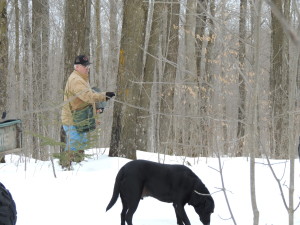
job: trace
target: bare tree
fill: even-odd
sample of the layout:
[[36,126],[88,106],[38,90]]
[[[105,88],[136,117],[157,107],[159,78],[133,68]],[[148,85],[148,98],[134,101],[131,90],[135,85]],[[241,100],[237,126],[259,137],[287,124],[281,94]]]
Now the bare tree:
[[7,10],[7,5],[6,0],[1,0],[0,3],[0,73],[1,77],[0,88],[0,111],[1,115],[6,110],[7,98],[7,87],[8,69],[7,64],[8,66],[8,41]]
[[246,27],[247,5],[247,0],[240,0],[240,10],[239,31],[239,56],[238,54],[239,61],[239,65],[240,69],[239,74],[239,96],[238,117],[238,126],[237,130],[238,146],[237,155],[242,155],[245,141],[244,139],[245,133],[245,115],[246,109],[245,105],[246,99],[246,88],[245,81],[246,83],[245,76],[245,68],[246,46]]
[[[288,151],[290,162],[290,174],[289,181],[290,179],[289,188],[289,205],[287,211],[288,209],[289,219],[289,225],[293,225],[294,223],[294,214],[296,210],[299,205],[295,208],[294,200],[295,180],[295,158],[296,153],[295,148],[296,150],[295,139],[295,114],[293,113],[289,113],[289,119],[288,136],[289,140]],[[292,64],[292,69],[289,75],[289,112],[293,112],[295,111],[296,99],[296,88],[297,90],[296,83],[297,71],[299,66],[298,62],[299,62],[300,49],[300,45],[298,44],[299,45],[294,47],[296,47],[295,57],[295,61]]]
[[250,98],[251,111],[249,120],[250,128],[250,140],[249,142],[251,146],[249,150],[250,152],[250,178],[251,196],[251,200],[253,215],[253,225],[259,225],[259,211],[257,206],[256,197],[255,174],[255,157],[257,154],[258,145],[257,141],[258,133],[258,100],[259,82],[258,80],[260,68],[259,61],[260,63],[260,35],[261,13],[262,1],[258,0],[256,3],[254,9],[256,13],[254,19],[255,23],[254,38],[255,53],[254,62],[255,62],[254,67],[254,72],[253,85],[252,92]]
[[91,42],[90,44],[91,25],[90,27],[91,21],[91,1],[93,0],[87,0],[83,1],[85,2],[85,20],[83,21],[84,25],[85,31],[84,50],[85,53],[84,54],[90,55],[90,48]]
[[[35,104],[35,110],[39,107],[46,106],[48,91],[47,84],[49,83],[48,68],[48,59],[49,51],[48,53],[49,43],[49,7],[48,0],[32,0],[32,36],[33,64],[33,79],[32,88],[34,92],[33,95],[33,101]],[[40,141],[37,137],[37,133],[43,135],[43,119],[41,115],[34,113],[33,116],[33,157],[37,159],[43,157],[45,160],[45,151],[40,150]]]
[[215,23],[214,21],[216,13],[216,9],[215,0],[211,0],[207,7],[209,12],[208,13],[207,23],[208,31],[207,44],[205,54],[204,73],[203,80],[204,88],[201,88],[201,99],[203,102],[201,107],[203,112],[201,112],[204,117],[203,121],[203,125],[205,134],[204,134],[208,139],[204,138],[203,144],[207,151],[204,151],[204,155],[210,154],[209,150],[212,146],[212,136],[213,124],[210,117],[213,113],[212,110],[213,88],[214,77],[213,76],[214,71],[213,68],[214,67],[213,63],[213,59],[215,58],[214,54],[215,34]]
[[[268,164],[277,183],[281,194],[284,205],[288,213],[289,219],[289,225],[294,225],[294,215],[295,211],[300,207],[300,201],[295,208],[294,198],[295,180],[295,157],[296,153],[295,148],[296,148],[295,141],[295,110],[297,99],[296,100],[297,80],[297,76],[299,69],[300,46],[299,35],[299,23],[298,25],[297,32],[295,32],[290,22],[291,21],[290,14],[290,1],[286,1],[284,7],[284,15],[283,17],[282,12],[277,5],[272,2],[268,1],[266,2],[270,5],[274,17],[278,20],[278,24],[285,32],[286,38],[288,38],[291,42],[294,48],[293,57],[286,57],[288,63],[291,69],[288,75],[288,128],[288,154],[290,165],[290,172],[289,177],[290,181],[288,189],[289,193],[288,198],[288,204],[283,192],[282,186],[280,179],[276,175],[268,157]],[[297,1],[293,1],[293,8],[298,8],[296,2]],[[299,17],[299,10],[297,14]],[[282,65],[286,66],[285,64]]]
[[154,3],[154,9],[153,13],[151,30],[150,35],[148,47],[147,49],[146,60],[144,71],[143,82],[141,86],[140,102],[139,104],[142,108],[149,109],[148,111],[142,110],[139,111],[139,115],[137,121],[137,126],[139,137],[136,144],[138,149],[141,150],[153,152],[153,149],[148,149],[148,145],[150,138],[150,114],[151,108],[150,110],[151,101],[153,101],[152,96],[152,91],[153,81],[156,81],[158,76],[158,61],[160,40],[162,39],[161,35],[162,33],[163,15],[162,13],[165,7],[164,3]]
[[20,107],[19,110],[22,110],[21,104],[20,104],[22,101],[21,97],[22,97],[20,92],[19,90],[23,87],[21,87],[20,68],[20,34],[19,29],[20,31],[20,25],[19,21],[20,21],[18,0],[14,0],[14,4],[15,20],[15,36],[16,40],[15,45],[15,66],[14,68],[17,86],[19,88],[15,89],[17,90],[15,96],[18,108],[19,107]]
[[23,43],[23,63],[22,61],[23,66],[22,75],[23,73],[22,80],[22,85],[23,85],[22,89],[24,94],[23,97],[23,102],[22,106],[24,111],[28,111],[29,109],[29,95],[30,90],[29,85],[31,80],[29,70],[30,65],[29,64],[29,52],[30,32],[29,12],[28,5],[28,0],[25,0],[21,2],[22,16],[22,21],[23,21],[22,25],[23,29],[22,36],[24,40]]
[[[185,72],[183,77],[183,81],[186,82],[196,83],[197,79],[196,51],[195,46],[196,16],[197,4],[197,0],[191,0],[187,1],[186,10],[186,20],[184,25],[185,37]],[[189,117],[186,117],[181,120],[181,125],[180,138],[182,141],[183,146],[190,146],[188,147],[183,147],[183,152],[190,155],[194,153],[194,148],[190,143],[196,143],[194,137],[193,133],[197,131],[198,122]],[[196,115],[198,112],[197,101],[192,101],[198,97],[198,90],[197,85],[187,85],[182,88],[182,102],[184,102],[182,109],[182,112],[185,114]]]
[[[32,83],[32,74],[31,70],[32,66],[30,58],[31,42],[31,28],[30,24],[28,0],[20,1],[21,5],[22,23],[22,39],[23,37],[22,46],[22,70],[21,82],[20,95],[22,96],[23,102],[20,103],[21,107],[20,114],[19,118],[22,118],[23,129],[32,130],[33,124],[32,113],[25,113],[33,111],[33,102],[32,98],[33,94]],[[27,136],[23,136],[23,146],[25,146],[25,154],[29,156],[31,154],[32,144],[33,140]]]
[[[104,72],[102,68],[103,60],[103,54],[102,39],[101,28],[102,30],[101,23],[101,13],[100,15],[101,10],[100,6],[101,0],[96,0],[95,6],[95,10],[96,30],[96,47],[95,49],[96,55],[95,59],[96,63],[96,74],[95,83],[99,88],[100,83],[102,87],[103,87],[105,82],[104,78],[103,74]],[[102,78],[101,80],[101,84],[100,82],[100,78]]]
[[205,156],[208,154],[208,141],[209,125],[208,127],[209,122],[207,118],[208,114],[209,101],[210,89],[209,78],[209,74],[206,74],[204,70],[205,60],[205,51],[206,49],[204,44],[206,35],[205,30],[207,26],[207,15],[208,5],[207,1],[201,1],[198,1],[197,8],[196,43],[196,48],[197,70],[197,79],[199,91],[199,100],[198,104],[200,115],[203,119],[200,119],[200,124],[199,135],[201,140],[200,145],[200,155]]
[[164,64],[164,68],[162,80],[162,85],[160,97],[161,98],[160,103],[159,109],[162,114],[159,119],[159,151],[166,153],[171,153],[176,146],[174,144],[176,141],[174,137],[174,116],[171,115],[175,113],[174,110],[174,97],[176,84],[175,83],[177,68],[177,64],[179,44],[179,21],[180,5],[178,0],[173,0],[172,4],[168,4],[167,9],[168,14],[167,23],[168,21],[167,30],[167,41],[165,49],[166,49],[166,61]]
[[[118,71],[118,67],[115,65],[118,65],[118,61],[119,49],[120,42],[119,38],[120,36],[119,32],[120,30],[118,24],[118,18],[119,12],[118,8],[122,8],[118,5],[118,0],[111,0],[110,3],[110,12],[109,23],[110,27],[109,34],[109,42],[108,63],[108,70],[107,75],[103,74],[103,78],[105,81],[105,87],[110,87],[115,85],[117,75]],[[108,77],[112,78],[113,79],[108,79]]]
[[134,83],[142,80],[141,76],[143,67],[143,63],[142,59],[143,55],[143,49],[145,37],[144,36],[146,28],[147,14],[147,8],[141,0],[134,0],[130,1],[125,1],[124,3],[122,33],[117,82],[117,97],[114,104],[113,121],[110,149],[110,156],[123,156],[132,159],[136,159],[136,140],[139,136],[136,132],[136,120],[138,113],[136,106],[138,106],[139,100],[139,87]]
[[[271,140],[271,150],[274,149],[274,157],[280,157],[284,155],[284,151],[283,151],[288,144],[288,135],[287,137],[288,123],[287,113],[288,105],[288,72],[286,59],[288,59],[288,49],[286,39],[283,28],[280,24],[280,22],[273,12],[271,12],[271,32],[271,41],[272,45],[271,50],[271,57],[270,80],[270,102],[272,111]],[[278,0],[274,0],[274,4],[281,14],[284,15],[285,4],[289,4],[289,0],[287,1]]]
[[[6,0],[1,0],[0,3],[0,80],[1,78],[0,87],[0,115],[2,116],[5,111],[6,114],[7,108],[6,110],[7,102],[7,90],[8,70],[8,37],[7,16],[7,7]],[[0,157],[1,164],[5,162],[5,158],[4,157]]]

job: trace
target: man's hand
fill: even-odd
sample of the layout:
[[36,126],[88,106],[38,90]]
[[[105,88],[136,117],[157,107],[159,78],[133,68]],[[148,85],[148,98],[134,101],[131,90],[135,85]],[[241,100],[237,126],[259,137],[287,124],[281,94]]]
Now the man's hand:
[[106,101],[107,101],[111,98],[115,96],[115,93],[113,92],[106,92]]
[[100,114],[103,113],[104,109],[105,108],[98,108],[100,109],[96,109],[96,113]]

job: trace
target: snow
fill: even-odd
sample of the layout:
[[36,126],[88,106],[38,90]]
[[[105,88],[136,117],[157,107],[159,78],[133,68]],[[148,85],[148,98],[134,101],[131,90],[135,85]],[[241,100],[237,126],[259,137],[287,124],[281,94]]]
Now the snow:
[[[10,191],[16,203],[18,215],[17,225],[84,225],[120,224],[121,202],[119,198],[116,204],[106,213],[105,209],[111,198],[115,177],[119,169],[130,160],[126,159],[107,157],[108,149],[92,149],[87,152],[93,156],[81,163],[74,165],[73,171],[63,171],[58,164],[58,160],[54,160],[55,170],[57,178],[54,177],[51,161],[38,161],[14,155],[6,155],[6,164],[0,164],[0,180]],[[238,225],[252,225],[252,211],[250,193],[249,159],[245,158],[222,158],[223,169],[225,184],[232,211]],[[256,170],[256,185],[257,203],[260,214],[260,225],[288,225],[288,214],[284,206],[277,183],[273,177],[265,159],[257,159]],[[191,164],[190,168],[195,172],[213,194],[216,207],[212,217],[211,224],[233,225],[223,193],[219,191],[222,186],[220,177],[217,158],[191,158],[160,155],[161,162],[172,164]],[[161,202],[153,198],[149,197],[141,200],[138,208],[133,218],[133,225],[176,225],[176,218],[171,204]],[[288,197],[289,173],[289,162],[281,160],[272,160],[273,166],[283,186],[285,197]],[[295,206],[300,200],[300,163],[296,159],[295,184]],[[202,224],[192,206],[186,205],[185,209],[192,224]],[[138,158],[157,162],[159,156],[156,154],[137,151]],[[295,213],[295,225],[300,225],[300,208]]]

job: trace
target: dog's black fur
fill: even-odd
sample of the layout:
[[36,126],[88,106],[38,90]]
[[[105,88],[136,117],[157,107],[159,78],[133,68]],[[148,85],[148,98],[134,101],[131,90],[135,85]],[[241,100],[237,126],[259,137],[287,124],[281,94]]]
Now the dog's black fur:
[[147,196],[153,197],[161,201],[173,203],[177,219],[177,225],[189,225],[191,224],[184,209],[185,204],[187,203],[193,206],[196,212],[200,217],[201,222],[205,225],[210,225],[210,216],[214,209],[214,202],[208,190],[199,178],[188,167],[181,165],[168,165],[142,160],[136,160],[128,163],[121,168],[117,175],[112,197],[106,209],[107,212],[116,202],[120,193],[123,206],[123,209],[121,213],[121,225],[125,225],[125,220],[128,225],[132,225],[132,218],[138,206],[140,199]]

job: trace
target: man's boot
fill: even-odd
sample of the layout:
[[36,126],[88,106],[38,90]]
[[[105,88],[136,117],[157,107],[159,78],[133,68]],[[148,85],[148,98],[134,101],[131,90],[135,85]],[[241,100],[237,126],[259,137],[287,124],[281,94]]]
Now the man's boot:
[[73,151],[64,151],[60,153],[59,163],[62,167],[64,169],[70,170],[71,168],[72,163],[74,156]]
[[74,156],[74,162],[79,163],[84,160],[85,157],[84,150],[79,150],[75,152],[73,153],[75,153]]

